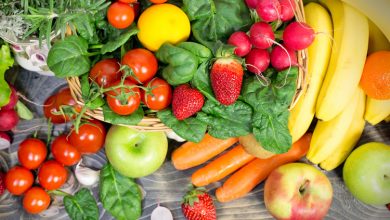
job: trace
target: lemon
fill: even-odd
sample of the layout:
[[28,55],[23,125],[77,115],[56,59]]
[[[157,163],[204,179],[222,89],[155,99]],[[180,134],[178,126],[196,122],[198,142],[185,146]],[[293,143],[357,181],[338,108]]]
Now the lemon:
[[178,7],[174,5],[170,4],[155,4],[144,11],[140,16],[137,24],[139,30],[138,34],[138,38],[144,47],[152,51],[157,51],[163,43],[168,42],[174,44],[187,40],[190,34],[191,29],[190,22],[186,14]]

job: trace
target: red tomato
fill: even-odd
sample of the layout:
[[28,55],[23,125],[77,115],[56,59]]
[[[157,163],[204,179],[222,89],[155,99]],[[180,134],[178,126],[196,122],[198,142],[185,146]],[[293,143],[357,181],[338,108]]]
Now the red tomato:
[[28,169],[37,169],[46,158],[47,154],[47,151],[46,144],[42,141],[38,139],[34,138],[28,138],[23,141],[19,146],[18,153],[18,159],[22,166]]
[[44,114],[47,119],[51,119],[51,122],[55,124],[62,123],[66,122],[71,120],[69,116],[63,115],[61,115],[60,106],[63,110],[65,106],[73,106],[75,111],[80,112],[81,110],[81,106],[76,103],[72,96],[69,88],[66,88],[61,90],[57,93],[51,96],[45,101],[44,106]]
[[51,199],[47,192],[45,191],[40,187],[32,187],[26,192],[24,197],[23,200],[23,206],[25,211],[32,214],[37,214],[47,209],[50,204]]
[[88,153],[95,153],[97,152],[103,147],[105,139],[106,133],[104,126],[100,121],[96,120],[92,120],[88,123],[82,124],[79,128],[79,130],[77,134],[75,130],[74,131],[73,129],[69,136],[69,141],[79,152],[83,154]]
[[[137,87],[133,87],[132,89],[128,88],[118,88],[114,90],[111,90],[106,93],[107,97],[107,103],[111,110],[116,113],[120,115],[129,115],[133,113],[133,112],[137,110],[140,104],[140,89]],[[125,86],[136,86],[134,83],[129,80],[125,80],[124,83]],[[115,86],[120,84],[120,80],[112,84],[112,86]],[[123,92],[120,91],[123,90]]]
[[145,103],[149,109],[156,110],[160,110],[164,109],[170,105],[172,98],[172,89],[168,83],[164,80],[156,77],[151,80],[151,81],[147,83],[147,88],[150,88],[153,95],[145,93],[145,91],[141,89],[141,96],[143,103]]
[[109,84],[113,83],[113,82],[118,80],[121,78],[121,74],[119,71],[120,67],[119,63],[116,59],[112,58],[110,59],[105,59],[98,62],[94,65],[90,71],[89,76],[92,80],[93,80],[100,86],[106,87]]
[[151,0],[149,1],[155,4],[159,4],[167,2],[169,0]]
[[156,73],[157,73],[158,67],[158,63],[156,58],[153,53],[145,49],[139,48],[135,49],[133,49],[129,51],[123,56],[122,61],[122,65],[126,65],[130,67],[133,71],[138,81],[133,77],[130,77],[131,80],[136,83],[139,81],[142,83],[148,81],[153,78]]
[[55,159],[62,164],[66,166],[71,166],[75,164],[80,161],[81,157],[81,155],[77,148],[70,144],[67,139],[66,135],[59,135],[53,142],[51,148],[52,153]]
[[119,2],[126,3],[135,3],[138,1],[136,0],[118,0]]
[[54,190],[59,188],[66,182],[67,178],[67,170],[58,162],[54,160],[48,160],[50,161],[45,161],[40,168],[38,172],[38,176],[39,184],[44,188],[48,190]]
[[132,7],[128,4],[121,2],[115,2],[110,5],[107,12],[107,17],[110,24],[114,27],[118,29],[123,29],[128,27],[133,23],[135,14],[134,11],[133,7]]
[[27,169],[23,167],[19,166],[15,166],[8,171],[5,178],[5,184],[6,188],[11,194],[16,195],[20,195],[27,191],[32,185],[34,181],[34,177],[32,173]]

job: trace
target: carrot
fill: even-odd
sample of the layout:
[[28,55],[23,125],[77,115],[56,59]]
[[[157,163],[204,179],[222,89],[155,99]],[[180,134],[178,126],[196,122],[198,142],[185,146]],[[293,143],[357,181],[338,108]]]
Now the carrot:
[[216,159],[205,166],[199,169],[192,174],[192,183],[196,186],[204,186],[222,179],[228,175],[232,173],[246,164],[255,158],[255,157],[247,153],[241,145],[238,145],[226,153],[222,155]]
[[255,159],[243,167],[226,180],[224,184],[216,190],[216,197],[219,202],[227,202],[244,196],[248,193],[264,180],[273,170],[282,165],[288,163],[298,160],[306,154],[309,148],[312,134],[311,133],[307,133],[296,142],[293,145],[291,149],[287,152],[283,154],[278,154],[266,159]]
[[172,162],[175,168],[179,170],[183,170],[194,167],[203,163],[217,155],[225,150],[232,145],[238,141],[238,138],[218,139],[213,137],[208,134],[206,134],[204,138],[198,143],[191,142],[187,142],[182,145],[178,148],[172,153]]

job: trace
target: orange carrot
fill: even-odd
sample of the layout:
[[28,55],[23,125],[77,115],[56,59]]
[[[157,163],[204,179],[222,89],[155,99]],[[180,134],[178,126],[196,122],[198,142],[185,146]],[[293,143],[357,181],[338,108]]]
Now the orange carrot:
[[222,179],[228,175],[232,173],[246,164],[255,158],[255,157],[247,153],[241,145],[238,145],[226,153],[222,155],[216,159],[205,166],[201,168],[192,174],[192,183],[196,186],[204,186]]
[[218,201],[223,202],[227,202],[244,196],[248,193],[264,180],[273,170],[282,165],[288,163],[293,162],[298,160],[306,154],[309,148],[312,134],[311,133],[307,133],[296,142],[293,145],[291,149],[287,152],[283,154],[278,154],[266,159],[255,159],[243,167],[226,180],[226,181],[221,187],[216,190],[216,196]]
[[208,134],[206,134],[204,138],[198,143],[191,142],[187,142],[175,150],[172,154],[172,162],[175,168],[179,170],[183,170],[194,167],[203,163],[207,161],[225,150],[231,146],[238,141],[238,138],[218,139],[213,137]]

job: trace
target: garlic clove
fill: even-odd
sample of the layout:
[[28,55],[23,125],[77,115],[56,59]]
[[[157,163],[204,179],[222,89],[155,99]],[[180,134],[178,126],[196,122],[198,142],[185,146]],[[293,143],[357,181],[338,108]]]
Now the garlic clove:
[[79,165],[81,164],[79,162],[76,166],[75,170],[75,174],[76,178],[81,185],[90,186],[91,186],[98,182],[99,181],[100,171],[100,170],[97,171],[87,167]]
[[166,131],[166,134],[168,138],[173,139],[178,142],[182,142],[187,141],[181,137],[174,132],[175,131],[169,130],[171,131]]
[[170,210],[164,207],[158,205],[153,211],[151,214],[151,220],[173,220],[173,218],[172,214]]

